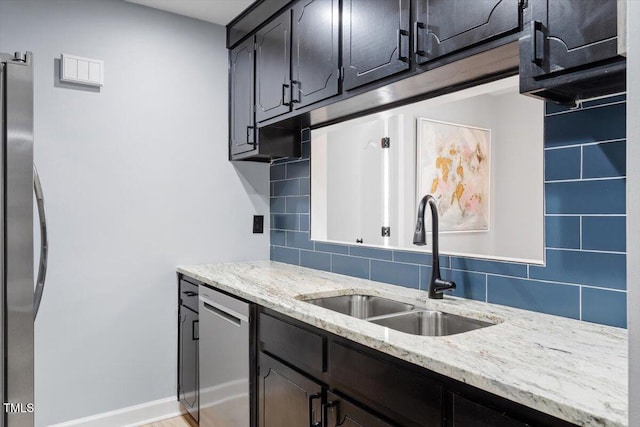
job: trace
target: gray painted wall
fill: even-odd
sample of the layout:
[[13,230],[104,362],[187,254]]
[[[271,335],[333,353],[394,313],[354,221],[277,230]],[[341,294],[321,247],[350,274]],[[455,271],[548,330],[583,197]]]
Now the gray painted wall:
[[630,350],[630,398],[629,402],[630,412],[630,426],[640,426],[640,241],[638,237],[640,233],[640,169],[637,164],[640,157],[640,124],[637,119],[640,109],[640,1],[628,0],[628,21],[627,88],[627,216],[628,311],[629,316]]
[[[35,157],[44,186],[50,231],[49,274],[36,329],[36,422],[39,427],[175,395],[177,298],[175,266],[181,263],[199,263],[268,258],[268,235],[251,235],[252,214],[268,214],[268,165],[228,163],[227,159],[227,59],[223,27],[116,0],[0,0],[0,51],[32,50],[35,58]],[[105,60],[105,85],[99,92],[57,84],[54,60],[63,52]]]

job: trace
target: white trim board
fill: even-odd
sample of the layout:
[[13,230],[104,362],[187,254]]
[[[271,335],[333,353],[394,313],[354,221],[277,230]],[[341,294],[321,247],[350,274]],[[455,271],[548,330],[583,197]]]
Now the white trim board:
[[637,237],[640,233],[640,167],[640,124],[637,119],[640,108],[640,1],[627,1],[627,146],[627,273],[629,336],[629,426],[640,426],[640,242]]
[[107,412],[87,417],[56,424],[50,427],[74,427],[78,426],[89,427],[111,427],[115,426],[130,427],[136,427],[165,419],[179,416],[185,412],[181,410],[179,403],[174,396]]

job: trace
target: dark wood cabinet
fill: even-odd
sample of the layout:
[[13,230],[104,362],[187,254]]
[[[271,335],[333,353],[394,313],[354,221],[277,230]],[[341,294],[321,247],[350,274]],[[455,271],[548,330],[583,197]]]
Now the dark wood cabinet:
[[410,9],[409,0],[382,1],[360,0],[343,0],[342,7],[342,25],[343,47],[342,57],[344,70],[344,89],[349,90],[357,87],[392,75],[410,68],[409,52],[410,34]]
[[306,0],[297,2],[292,10],[293,15],[292,34],[292,77],[291,86],[292,92],[291,101],[294,109],[298,109],[335,95],[339,93],[339,15],[339,0]]
[[327,392],[327,401],[323,406],[323,418],[324,422],[322,427],[392,427],[392,425],[386,422],[369,412],[343,398],[340,397],[333,393]]
[[258,379],[258,420],[260,427],[281,427],[288,426],[297,427],[320,426],[321,420],[321,405],[323,401],[323,389],[321,385],[313,381],[289,367],[263,353],[259,354]]
[[398,365],[369,352],[365,352],[347,343],[331,341],[329,345],[329,358],[328,362],[332,388],[372,408],[403,426],[414,427],[442,425],[443,415],[443,388],[440,383],[418,373],[404,369]]
[[530,73],[534,77],[566,70],[617,56],[617,0],[530,0],[530,4],[532,16],[531,29],[533,33],[530,41],[531,55],[531,62],[535,65]]
[[422,64],[440,57],[492,39],[519,31],[521,24],[521,9],[519,0],[415,0],[415,7],[413,29],[413,36],[415,57],[418,64]]
[[257,136],[254,118],[254,39],[251,37],[230,52],[229,83],[230,95],[229,99],[230,111],[230,158],[257,149]]
[[199,328],[198,299],[199,289],[197,285],[179,277],[178,290],[178,343],[177,396],[181,406],[188,413],[197,421],[199,420]]
[[530,20],[527,24],[526,36],[520,39],[520,66],[521,92],[562,103],[571,103],[577,99],[583,99],[618,92],[625,90],[625,60],[617,55],[617,0],[529,0]]
[[[304,427],[487,427],[576,427],[569,423],[396,358],[263,308],[258,317],[259,362],[258,399],[259,427],[299,426]],[[326,363],[327,369],[317,369]],[[316,366],[310,370],[303,366]]]
[[290,111],[291,101],[291,74],[290,70],[291,38],[291,10],[281,14],[256,33],[255,47],[256,51],[256,121],[260,122],[272,118]]
[[513,419],[504,413],[487,407],[454,394],[452,397],[452,406],[453,410],[452,423],[452,427],[528,427],[529,424]]

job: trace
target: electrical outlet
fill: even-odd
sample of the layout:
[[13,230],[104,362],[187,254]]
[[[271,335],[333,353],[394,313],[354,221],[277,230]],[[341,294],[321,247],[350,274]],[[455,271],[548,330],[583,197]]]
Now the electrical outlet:
[[261,234],[263,233],[264,225],[264,216],[262,215],[254,215],[253,218],[253,233],[256,234]]

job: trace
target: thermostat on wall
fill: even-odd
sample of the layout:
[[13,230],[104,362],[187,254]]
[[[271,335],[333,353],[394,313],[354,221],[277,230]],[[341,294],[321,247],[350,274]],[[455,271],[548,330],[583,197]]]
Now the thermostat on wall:
[[100,60],[66,54],[62,54],[61,59],[60,81],[93,86],[103,86],[104,80],[104,62]]

